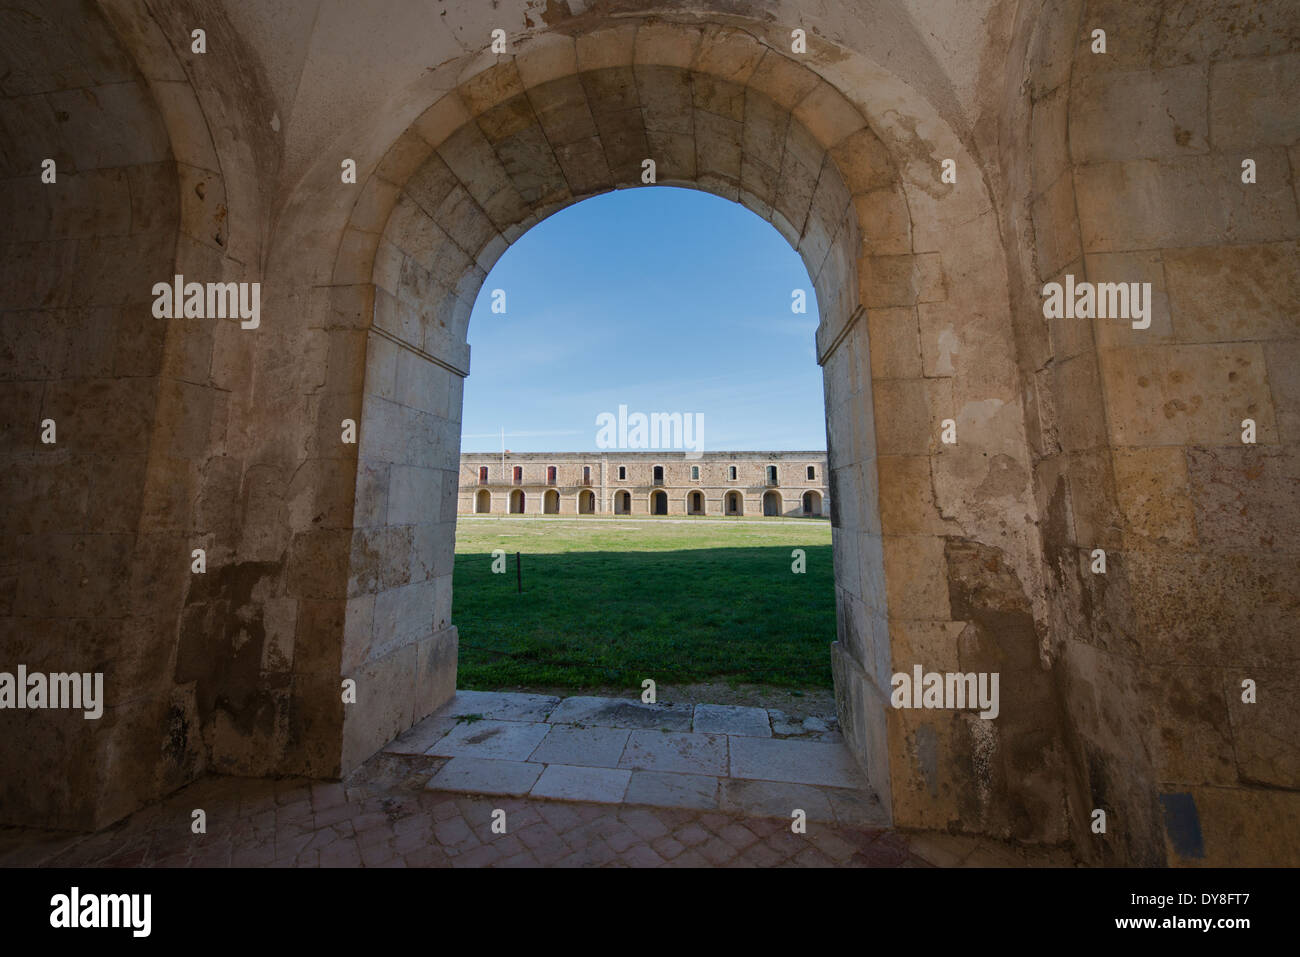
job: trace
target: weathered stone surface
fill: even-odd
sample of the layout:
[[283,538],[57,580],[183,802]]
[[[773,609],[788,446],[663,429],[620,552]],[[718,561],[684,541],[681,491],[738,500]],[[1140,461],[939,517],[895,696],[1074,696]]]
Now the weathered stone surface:
[[564,699],[548,718],[553,724],[577,724],[591,726],[659,729],[689,731],[693,712],[691,705],[643,704],[638,700],[572,696]]
[[[1297,204],[1295,5],[1029,0],[996,13],[941,4],[865,19],[846,6],[794,4],[810,53],[788,56],[789,31],[751,0],[714,9],[670,0],[653,9],[498,9],[450,3],[432,34],[420,4],[372,20],[345,5],[302,20],[209,4],[210,51],[182,69],[173,42],[189,30],[178,10],[53,4],[34,9],[0,55],[4,241],[0,267],[7,557],[0,570],[0,610],[58,650],[89,626],[119,680],[120,721],[88,743],[5,735],[5,820],[80,825],[125,813],[203,772],[340,774],[414,724],[454,692],[456,644],[450,578],[467,320],[488,268],[530,226],[585,194],[640,183],[641,160],[655,156],[663,179],[746,203],[801,252],[819,295],[839,627],[833,662],[846,741],[902,822],[1055,842],[1068,831],[1090,860],[1118,863],[1184,862],[1160,815],[1198,813],[1209,861],[1278,862],[1270,837],[1288,838],[1289,725],[1263,707],[1241,722],[1222,676],[1228,724],[1189,703],[1196,687],[1159,669],[1250,669],[1265,689],[1294,683],[1294,449],[1300,418],[1294,319]],[[1030,741],[1025,713],[996,727],[892,715],[880,694],[895,652],[942,656],[954,631],[959,661],[1011,651],[1042,735]],[[148,288],[181,271],[190,279],[264,283],[260,330],[151,320]],[[1151,329],[1042,318],[1040,289],[1065,271],[1095,281],[1151,281],[1157,300]],[[212,582],[196,588],[172,556],[208,547]],[[1085,825],[1100,800],[1126,824],[1100,847]],[[1013,755],[1033,772],[987,771],[989,754]],[[59,419],[59,448],[37,445],[44,416]],[[1085,570],[1098,542],[1111,550],[1106,577]],[[1107,24],[1108,53],[1090,52],[1089,22]],[[507,30],[508,54],[483,49],[489,25]],[[1167,689],[1187,707],[1153,708],[1146,688]],[[361,446],[339,445],[341,419],[360,422]],[[357,164],[359,183],[339,182],[340,146]],[[108,562],[128,569],[57,592]],[[956,448],[937,442],[943,418],[961,426]],[[343,676],[359,679],[357,704],[338,701]],[[37,183],[43,159],[58,161],[57,184]],[[1239,439],[1245,417],[1259,427],[1255,448]],[[1256,161],[1256,183],[1241,182],[1244,158]]]
[[864,787],[866,782],[846,752],[838,745],[792,739],[765,739],[732,737],[730,741],[732,777],[839,787]]
[[618,765],[622,768],[692,774],[721,775],[727,773],[728,759],[728,736],[717,734],[689,733],[675,733],[659,731],[632,731]]
[[764,709],[729,705],[718,705],[698,704],[694,710],[693,731],[697,733],[716,733],[757,737],[771,737],[771,730],[768,715]]
[[476,721],[463,720],[433,745],[430,752],[439,756],[468,757],[508,761],[526,761],[551,728],[544,722],[499,721],[486,719]]
[[529,792],[530,796],[562,800],[602,803],[621,803],[633,772],[602,767],[577,767],[549,763]]

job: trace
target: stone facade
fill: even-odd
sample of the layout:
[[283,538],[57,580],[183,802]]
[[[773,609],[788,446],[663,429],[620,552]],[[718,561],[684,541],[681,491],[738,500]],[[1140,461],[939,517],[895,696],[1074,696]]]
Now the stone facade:
[[461,454],[458,501],[459,514],[666,515],[822,517],[829,514],[825,452],[741,452],[702,453],[698,460],[683,460],[679,453],[652,452],[584,453],[467,453]]
[[[4,558],[0,560],[0,663],[105,674],[105,716],[95,723],[69,712],[0,711],[0,815],[6,824],[100,826],[206,772],[338,777],[438,707],[456,686],[451,590],[467,318],[488,271],[513,241],[556,210],[607,190],[640,185],[644,159],[656,160],[657,182],[707,190],[745,205],[783,234],[805,261],[821,311],[816,353],[824,373],[838,624],[832,658],[845,737],[898,824],[1073,846],[1087,860],[1121,863],[1294,863],[1300,859],[1300,649],[1295,640],[1300,584],[1299,128],[1295,108],[1300,7],[1284,0],[861,0],[587,0],[393,5],[375,17],[364,6],[113,0],[25,3],[0,32],[0,308]],[[1147,330],[1111,320],[1045,320],[1040,290],[1061,277],[1151,282],[1157,305]],[[891,674],[917,666],[1002,674],[1000,717],[891,707]],[[262,322],[152,318],[148,290],[171,277],[260,283]],[[1089,826],[1099,808],[1111,823],[1103,836]]]

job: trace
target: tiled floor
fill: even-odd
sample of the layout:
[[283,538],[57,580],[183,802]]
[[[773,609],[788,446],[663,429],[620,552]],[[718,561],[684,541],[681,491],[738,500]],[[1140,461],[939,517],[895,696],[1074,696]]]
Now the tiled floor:
[[[880,808],[861,790],[846,786],[845,768],[817,763],[820,756],[844,752],[833,732],[807,732],[823,740],[754,736],[763,729],[754,714],[678,708],[670,730],[628,724],[648,719],[641,710],[611,712],[587,699],[548,699],[531,696],[460,697],[443,713],[417,727],[343,783],[207,777],[93,835],[0,828],[0,866],[372,866],[395,867],[572,866],[1069,866],[1070,855],[1056,849],[1025,849],[978,838],[892,830],[869,820]],[[455,767],[472,787],[496,780],[499,790],[527,795],[458,793]],[[793,802],[808,814],[804,833],[792,830]],[[194,811],[203,810],[207,831],[193,833]]]
[[851,826],[882,826],[888,818],[836,732],[790,724],[781,712],[729,705],[643,704],[639,700],[577,696],[561,698],[527,694],[458,692],[453,701],[387,747],[387,753],[446,759],[428,783],[429,790],[613,804],[630,804],[792,818],[797,809],[809,819]]

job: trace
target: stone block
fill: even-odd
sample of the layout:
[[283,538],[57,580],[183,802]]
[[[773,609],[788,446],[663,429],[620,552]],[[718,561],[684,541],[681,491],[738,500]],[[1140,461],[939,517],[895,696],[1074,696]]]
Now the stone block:
[[618,766],[625,769],[712,775],[723,775],[727,773],[728,751],[728,736],[712,734],[663,732],[658,730],[632,731]]
[[483,719],[479,720],[463,720],[435,743],[429,753],[439,756],[462,757],[508,761],[526,761],[547,734],[552,726],[544,722],[524,722]]
[[1196,539],[1196,524],[1190,492],[1184,449],[1177,447],[1114,449],[1112,459],[1117,500],[1124,519],[1125,532],[1156,543],[1165,543],[1178,547],[1194,546]]
[[1072,87],[1069,140],[1072,157],[1079,164],[1206,153],[1208,149],[1207,103],[1208,87],[1206,64],[1194,64],[1161,70],[1109,71],[1082,76]]
[[554,724],[529,759],[541,763],[583,767],[617,768],[631,732],[625,729]]
[[719,777],[705,775],[633,770],[624,800],[625,804],[704,810],[718,810]]
[[944,543],[942,538],[926,536],[900,536],[886,534],[883,541],[885,573],[890,619],[948,620],[950,616],[948,598],[948,587],[943,558]]
[[632,775],[632,771],[601,767],[569,766],[549,763],[529,792],[529,797],[569,801],[614,804],[621,803],[626,792]]
[[1227,246],[1166,250],[1163,255],[1177,339],[1183,342],[1240,341],[1250,339],[1300,338],[1300,326],[1295,319],[1294,304],[1300,300],[1300,242],[1287,242],[1267,245]]
[[1123,446],[1177,445],[1181,444],[1241,446],[1241,421],[1249,416],[1257,422],[1257,442],[1268,445],[1276,441],[1271,401],[1266,381],[1263,349],[1255,343],[1213,344],[1108,350],[1100,354],[1102,386],[1105,390],[1110,431],[1113,443]]
[[767,712],[761,708],[726,705],[696,704],[694,711],[693,730],[697,733],[714,733],[760,737],[771,737],[771,729]]
[[731,777],[767,781],[854,788],[866,788],[866,781],[844,745],[792,739],[768,739],[732,736],[729,740],[731,753]]

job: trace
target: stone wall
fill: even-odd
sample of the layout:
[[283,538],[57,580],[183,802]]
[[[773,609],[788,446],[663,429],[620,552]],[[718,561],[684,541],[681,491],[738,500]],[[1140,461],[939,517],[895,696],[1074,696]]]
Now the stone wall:
[[[824,374],[838,630],[832,656],[845,738],[901,824],[1074,845],[1092,861],[1294,862],[1300,834],[1295,720],[1285,709],[1296,680],[1297,510],[1297,134],[1293,105],[1300,32],[1294,3],[871,0],[822,6],[793,0],[591,0],[401,5],[359,26],[357,5],[198,4],[187,0],[62,0],[11,5],[0,16],[0,150],[5,256],[0,268],[6,555],[0,568],[1,664],[106,672],[110,713],[98,723],[53,713],[0,714],[4,821],[92,827],[203,773],[341,775],[439,704],[456,683],[450,590],[467,320],[485,275],[512,241],[557,209],[606,190],[641,185],[642,159],[656,159],[658,183],[705,189],[748,206],[800,251],[823,311],[815,345]],[[1042,285],[1063,277],[1151,282],[1157,298],[1151,325],[1043,319]],[[148,290],[171,275],[262,284],[262,325],[152,319]],[[891,708],[892,673],[925,669],[1002,674],[1002,715]],[[42,419],[57,420],[58,444],[39,443]],[[45,157],[58,160],[58,184],[38,180]],[[192,575],[190,552],[202,546],[209,568]],[[207,53],[192,52],[190,31],[207,30]],[[1094,808],[1108,811],[1107,833],[1090,830]],[[508,36],[506,54],[487,49],[496,28]],[[1257,683],[1258,704],[1240,701],[1245,678]],[[343,680],[356,681],[357,703],[341,703]],[[1107,30],[1107,53],[1090,50],[1096,28]]]
[[[1070,806],[1076,844],[1087,857],[1100,861],[1205,863],[1288,862],[1300,846],[1298,727],[1288,701],[1298,679],[1295,625],[1300,579],[1296,411],[1298,270],[1294,88],[1300,20],[1294,5],[1191,3],[1172,8],[1107,1],[1021,4],[999,149],[1005,187],[1004,230],[1013,267],[1018,353],[1027,402],[1051,602],[1051,657],[1072,751]],[[1149,329],[1111,320],[1044,320],[1039,289],[1067,273],[1079,281],[1150,281],[1155,303]],[[1110,815],[1105,836],[1089,830],[1093,808]],[[1258,704],[1242,702],[1244,678],[1258,686]],[[1256,421],[1256,442],[1242,443],[1242,419]],[[1242,183],[1242,161],[1256,161],[1257,182]],[[1106,30],[1107,52],[1093,53],[1093,29]],[[1092,572],[1094,549],[1106,550],[1106,573]]]

